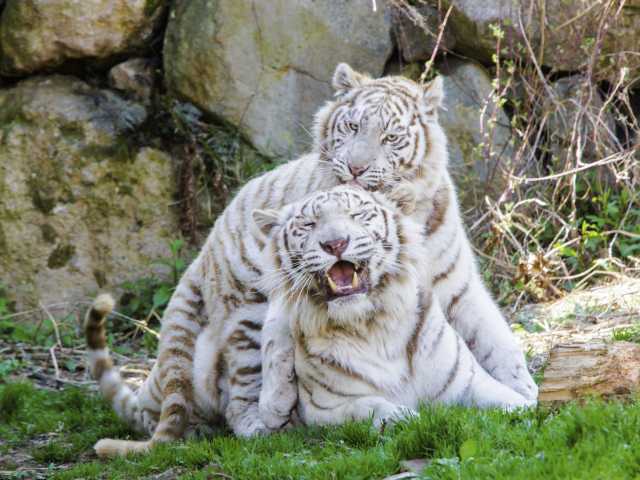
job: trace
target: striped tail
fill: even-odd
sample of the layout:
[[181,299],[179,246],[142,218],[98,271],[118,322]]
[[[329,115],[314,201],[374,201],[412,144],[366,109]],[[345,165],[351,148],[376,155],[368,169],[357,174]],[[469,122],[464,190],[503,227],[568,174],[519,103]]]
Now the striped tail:
[[95,300],[92,306],[87,313],[85,320],[85,332],[88,349],[88,358],[92,376],[99,384],[101,392],[112,405],[118,416],[138,430],[143,431],[142,419],[137,396],[125,383],[122,379],[110,356],[106,338],[106,318],[113,309],[115,302],[109,294],[101,294]]

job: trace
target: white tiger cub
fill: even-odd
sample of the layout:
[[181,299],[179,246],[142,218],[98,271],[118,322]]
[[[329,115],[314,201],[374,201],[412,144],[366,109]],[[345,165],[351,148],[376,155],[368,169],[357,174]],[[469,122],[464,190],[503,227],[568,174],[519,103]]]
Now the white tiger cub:
[[[509,409],[527,406],[532,402],[490,376],[478,363],[462,339],[448,323],[432,290],[427,251],[420,225],[395,211],[383,196],[344,186],[313,195],[308,199],[278,211],[255,211],[254,218],[270,234],[264,256],[275,275],[270,281],[269,308],[262,335],[263,363],[263,396],[283,391],[291,397],[281,405],[285,419],[295,405],[294,363],[299,397],[297,412],[305,424],[339,423],[352,419],[365,419],[372,416],[375,424],[408,414],[422,401],[465,404],[482,407],[497,406]],[[283,345],[292,346],[284,353]]]

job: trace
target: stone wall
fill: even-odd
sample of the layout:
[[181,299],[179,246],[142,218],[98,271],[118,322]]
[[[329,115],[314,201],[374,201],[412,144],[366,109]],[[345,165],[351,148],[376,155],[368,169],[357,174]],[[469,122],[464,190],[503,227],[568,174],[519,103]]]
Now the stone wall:
[[[499,31],[504,46],[540,46],[539,67],[560,77],[579,76],[587,60],[573,38],[587,38],[603,15],[597,0],[546,1],[546,12],[534,0],[429,0],[421,4],[413,18],[396,7],[404,2],[376,0],[377,10],[366,0],[275,0],[267,2],[244,0],[5,0],[0,7],[0,279],[16,308],[51,302],[82,299],[101,288],[114,289],[124,280],[157,273],[153,260],[166,255],[168,240],[180,236],[180,216],[190,208],[182,190],[195,188],[184,173],[204,162],[194,145],[203,141],[217,158],[207,166],[207,188],[226,190],[224,169],[237,160],[237,152],[216,136],[204,136],[208,124],[225,131],[243,148],[252,151],[243,179],[259,169],[252,164],[267,159],[283,162],[309,149],[313,114],[331,96],[330,79],[337,62],[346,62],[375,76],[399,72],[418,79],[436,44],[436,33],[448,6],[453,5],[434,68],[444,75],[446,98],[441,118],[449,138],[452,167],[459,182],[478,181],[492,186],[485,193],[500,192],[504,180],[495,176],[497,164],[509,163],[515,145],[509,113],[494,97],[493,60]],[[603,66],[596,81],[612,81],[623,64],[631,76],[640,74],[640,3],[630,0],[599,42]],[[167,106],[178,103],[198,129],[184,135],[166,121],[173,117]],[[557,91],[570,103],[574,90],[559,82]],[[500,155],[485,155],[487,143]],[[512,48],[503,51],[506,59],[519,50]],[[492,118],[495,124],[488,130],[485,119]],[[561,133],[562,119],[552,119]]]

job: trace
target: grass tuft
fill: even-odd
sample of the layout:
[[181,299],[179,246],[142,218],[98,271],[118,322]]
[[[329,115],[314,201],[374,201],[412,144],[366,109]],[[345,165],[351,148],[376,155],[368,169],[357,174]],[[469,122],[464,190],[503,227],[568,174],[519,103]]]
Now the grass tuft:
[[21,400],[30,392],[32,388],[29,384],[21,383],[17,383],[13,384],[9,384],[0,391],[0,421],[5,422],[18,415],[24,404]]

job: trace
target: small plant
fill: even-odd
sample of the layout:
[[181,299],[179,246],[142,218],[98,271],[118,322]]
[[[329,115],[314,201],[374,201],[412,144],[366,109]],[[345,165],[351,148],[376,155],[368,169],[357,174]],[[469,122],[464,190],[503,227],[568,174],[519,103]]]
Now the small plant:
[[0,282],[0,321],[4,320],[7,316],[11,313],[9,305],[9,301],[6,295],[6,288],[4,284]]
[[143,346],[149,351],[155,351],[157,347],[157,327],[176,286],[187,267],[189,254],[186,252],[185,243],[181,238],[169,242],[170,255],[153,263],[167,267],[168,271],[167,277],[146,277],[122,284],[124,292],[120,298],[118,312],[122,315],[114,317],[109,339],[109,343],[115,348],[123,348],[114,341],[113,333],[117,332],[135,336],[141,333]]
[[0,360],[0,382],[2,382],[12,373],[20,368],[20,362],[17,360],[12,358],[5,360]]
[[640,325],[633,325],[633,326],[616,329],[615,328],[612,334],[612,339],[615,341],[625,341],[629,342],[640,343]]
[[175,288],[186,268],[186,262],[184,248],[184,241],[180,239],[169,242],[170,256],[158,260],[153,263],[169,268],[169,278],[146,277],[130,282],[123,283],[122,287],[125,291],[120,300],[120,312],[132,318],[152,320],[161,318],[165,308],[168,303]]

